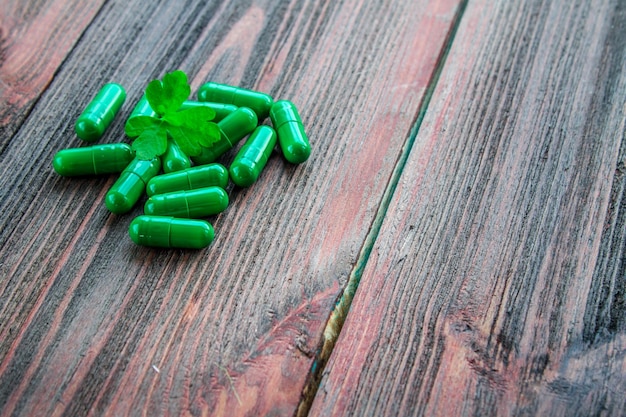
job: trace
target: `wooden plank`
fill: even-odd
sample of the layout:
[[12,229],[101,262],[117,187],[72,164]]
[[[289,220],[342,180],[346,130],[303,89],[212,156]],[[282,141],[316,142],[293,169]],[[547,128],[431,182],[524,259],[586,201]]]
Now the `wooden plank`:
[[626,411],[626,306],[623,293],[626,286],[625,236],[626,232],[626,103],[626,6],[617,0],[594,1],[516,2],[470,1],[438,84],[361,279],[352,307],[324,374],[310,415],[443,415],[624,415]]
[[55,73],[102,5],[105,1],[65,0],[57,0],[37,1],[4,1],[0,10],[0,152],[4,149],[8,141],[19,127],[37,99],[51,81]]
[[[0,335],[0,413],[28,415],[144,414],[294,414],[327,318],[358,255],[389,178],[413,123],[458,6],[457,0],[389,2],[385,1],[285,2],[139,2],[107,2],[17,134],[0,155]],[[291,166],[275,153],[258,183],[248,190],[229,189],[231,205],[226,212],[211,219],[218,233],[212,246],[204,251],[156,250],[134,246],[126,231],[132,218],[143,211],[139,207],[126,216],[109,215],[101,201],[116,177],[67,179],[52,173],[50,161],[57,150],[81,145],[71,128],[80,110],[104,82],[115,81],[125,85],[129,99],[101,142],[119,142],[124,121],[148,81],[178,67],[189,72],[194,89],[208,79],[266,91],[278,98],[292,99],[298,106],[312,142],[313,156],[302,166]]]

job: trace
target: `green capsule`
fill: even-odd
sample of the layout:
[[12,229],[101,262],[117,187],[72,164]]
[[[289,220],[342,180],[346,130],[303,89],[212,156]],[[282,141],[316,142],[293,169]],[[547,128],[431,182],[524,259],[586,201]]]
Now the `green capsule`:
[[126,93],[120,84],[110,83],[103,86],[92,101],[88,104],[75,123],[75,131],[79,138],[89,142],[99,139],[110,124],[121,107],[126,97]]
[[213,82],[209,82],[202,85],[198,91],[198,101],[232,104],[239,107],[247,107],[252,109],[256,114],[259,120],[263,120],[267,117],[273,102],[272,97],[264,93]]
[[215,116],[212,121],[216,123],[220,121],[233,112],[237,109],[237,106],[230,104],[210,102],[192,101],[185,101],[181,106],[180,110],[184,110],[196,107],[207,107],[215,111]]
[[[146,116],[156,118],[158,116],[151,107],[145,95],[144,95],[136,104],[126,122],[128,124],[133,118],[141,116]],[[135,134],[130,134],[126,133],[128,137],[132,138],[138,136]]]
[[250,133],[256,128],[258,121],[256,114],[251,109],[244,107],[240,107],[217,124],[221,133],[221,139],[210,147],[201,149],[201,154],[192,158],[197,165],[207,164],[215,161],[220,156],[232,148],[237,142]]
[[297,164],[302,163],[307,160],[311,152],[311,148],[300,117],[294,104],[286,100],[282,100],[275,102],[270,111],[270,118],[277,133],[279,145],[286,159],[291,163]]
[[276,144],[277,140],[275,131],[271,127],[264,125],[257,127],[237,154],[229,169],[231,178],[234,183],[241,187],[248,187],[256,181],[267,162]]
[[131,210],[141,197],[149,180],[159,172],[161,166],[160,159],[157,157],[151,160],[141,160],[137,158],[133,159],[129,165],[124,169],[118,179],[107,193],[105,197],[105,206],[112,212],[116,214],[122,214]]
[[227,193],[220,187],[212,186],[203,188],[190,190],[180,191],[154,195],[149,198],[145,204],[144,209],[145,213],[151,215],[157,215],[187,218],[198,218],[205,217],[217,214],[223,211],[227,208],[229,201]]
[[164,173],[169,173],[187,169],[191,167],[191,162],[189,158],[172,139],[168,139],[167,147],[165,152],[162,157],[162,164]]
[[304,130],[304,126],[295,105],[291,102],[287,100],[280,100],[273,104],[270,113],[270,117],[278,138],[278,142],[285,158],[293,164],[300,164],[307,160],[311,154],[311,146]]
[[137,103],[133,109],[128,119],[129,120],[137,116],[142,116],[157,117],[157,115],[151,107],[145,95],[137,102]]
[[213,186],[217,186],[222,188],[226,188],[229,179],[228,172],[224,166],[217,163],[188,168],[184,170],[153,177],[148,183],[146,189],[147,195],[151,196],[170,192],[188,190]]
[[106,144],[80,148],[65,149],[56,153],[53,160],[53,167],[56,172],[63,176],[73,176],[103,174],[120,173],[132,160],[134,156],[131,147],[124,143],[118,143],[114,144]]
[[210,245],[214,238],[214,230],[210,223],[203,220],[179,219],[171,217],[140,215],[131,222],[129,229],[129,234],[132,240],[138,245],[147,246],[169,248],[200,249]]

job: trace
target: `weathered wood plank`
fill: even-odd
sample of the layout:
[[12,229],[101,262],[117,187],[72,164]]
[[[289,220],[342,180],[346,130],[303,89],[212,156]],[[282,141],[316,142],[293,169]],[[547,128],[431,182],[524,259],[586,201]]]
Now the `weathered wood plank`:
[[[25,415],[174,414],[290,415],[295,411],[326,320],[359,253],[391,173],[410,130],[458,6],[458,0],[390,2],[380,1],[292,2],[137,2],[107,2],[23,125],[0,155],[0,316],[0,413]],[[124,217],[108,214],[101,200],[115,177],[72,179],[58,177],[49,166],[53,155],[59,149],[81,145],[71,128],[81,109],[105,81],[117,81],[126,87],[129,99],[101,142],[122,141],[122,123],[148,81],[178,67],[190,73],[194,89],[208,79],[266,91],[278,98],[292,99],[298,106],[312,141],[313,155],[304,165],[293,167],[274,154],[258,184],[248,190],[230,189],[231,205],[224,214],[211,219],[218,233],[212,246],[205,251],[153,250],[134,246],[127,234],[128,224],[141,208]]]
[[626,286],[626,181],[625,177],[626,145],[626,8],[623,1],[477,1],[470,1],[433,97],[360,282],[352,307],[327,367],[310,415],[602,415],[623,416],[626,412],[626,304],[623,297]]
[[24,119],[42,92],[49,84],[58,68],[103,4],[103,0],[96,1],[74,0],[50,0],[46,1],[3,1],[0,7],[0,152],[5,146]]

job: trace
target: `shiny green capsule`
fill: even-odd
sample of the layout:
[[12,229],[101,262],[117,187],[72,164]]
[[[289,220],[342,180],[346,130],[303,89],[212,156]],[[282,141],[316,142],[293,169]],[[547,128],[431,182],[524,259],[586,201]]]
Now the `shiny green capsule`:
[[160,160],[158,157],[151,160],[141,160],[137,158],[133,159],[129,165],[124,169],[118,179],[107,193],[105,197],[105,206],[112,212],[116,214],[122,214],[131,210],[138,201],[144,192],[146,185],[150,179],[158,174],[161,166]]
[[217,214],[223,211],[227,208],[229,201],[227,193],[221,187],[214,186],[197,189],[173,192],[154,195],[149,198],[145,204],[144,209],[145,214],[153,215],[170,216],[180,218],[198,218],[205,217]]
[[117,143],[115,144],[106,144],[87,147],[64,149],[56,153],[53,159],[53,167],[56,172],[63,176],[74,176],[119,173],[128,165],[134,157],[131,147],[124,143]]
[[154,110],[151,107],[145,95],[137,102],[137,103],[133,109],[128,119],[129,120],[133,118],[133,117],[142,116],[156,117],[158,116]]
[[237,106],[230,104],[210,102],[192,101],[185,101],[181,106],[180,110],[188,109],[196,107],[207,107],[215,111],[215,117],[212,121],[216,123],[222,120],[237,109]]
[[121,85],[114,83],[110,83],[103,86],[92,101],[88,104],[75,123],[75,131],[79,138],[89,142],[99,139],[110,124],[121,107],[126,97],[126,93]]
[[252,109],[256,114],[259,120],[265,119],[268,115],[273,102],[272,97],[264,93],[213,82],[209,82],[202,85],[198,91],[198,101],[232,104],[239,107],[247,107]]
[[129,229],[129,234],[132,240],[138,245],[156,247],[171,248],[200,249],[210,245],[214,238],[214,230],[210,223],[203,220],[181,219],[171,217],[140,215],[131,222]]
[[264,125],[257,127],[237,154],[229,169],[231,178],[234,183],[241,187],[248,187],[256,181],[267,162],[273,150],[276,145],[277,139],[275,131],[271,127]]
[[256,114],[250,109],[246,107],[239,107],[238,109],[217,123],[221,133],[221,139],[210,147],[206,148],[202,148],[201,154],[192,158],[197,165],[201,165],[214,162],[220,156],[232,148],[237,142],[250,133],[256,128],[258,121]]
[[214,163],[190,168],[183,170],[153,177],[148,183],[146,189],[147,195],[150,196],[172,192],[215,186],[226,188],[229,178],[227,169],[222,164]]
[[286,159],[291,163],[297,164],[302,163],[307,160],[311,152],[311,148],[300,117],[294,104],[286,100],[280,100],[273,104],[270,113],[270,118],[277,133],[279,145]]
[[164,173],[169,173],[187,169],[191,167],[191,162],[189,158],[180,148],[174,141],[168,139],[167,147],[165,152],[162,157],[162,164]]

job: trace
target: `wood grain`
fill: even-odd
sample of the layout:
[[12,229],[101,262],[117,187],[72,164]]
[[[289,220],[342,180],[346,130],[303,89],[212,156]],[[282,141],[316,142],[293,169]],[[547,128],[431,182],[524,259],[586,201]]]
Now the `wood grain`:
[[0,7],[0,152],[3,150],[45,88],[49,85],[55,73],[105,1],[65,0],[21,1],[3,1]]
[[455,415],[601,415],[622,416],[626,414],[626,304],[623,297],[626,286],[626,181],[625,177],[626,145],[626,7],[623,1],[476,1],[470,0],[427,113],[418,134],[362,276],[349,314],[326,370],[309,415]]
[[[106,2],[22,125],[0,155],[0,414],[33,415],[206,415],[289,415],[295,412],[326,321],[356,261],[391,174],[412,127],[458,6],[458,1],[367,2],[351,0],[328,2],[141,2]],[[189,73],[194,90],[207,79],[258,89],[297,103],[312,142],[313,156],[302,166],[290,166],[275,153],[258,183],[249,190],[230,189],[231,207],[213,221],[217,235],[212,247],[202,251],[156,250],[134,246],[127,234],[128,225],[141,208],[123,217],[109,214],[101,201],[116,177],[69,179],[57,176],[49,165],[56,150],[82,145],[72,131],[73,121],[103,83],[115,80],[126,87],[128,102],[100,142],[120,142],[123,122],[149,80],[179,68]]]

